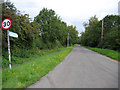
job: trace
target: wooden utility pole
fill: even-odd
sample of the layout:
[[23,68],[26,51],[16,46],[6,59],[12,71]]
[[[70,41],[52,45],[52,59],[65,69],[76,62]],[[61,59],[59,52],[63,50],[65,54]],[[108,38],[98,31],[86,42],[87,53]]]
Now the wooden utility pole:
[[68,34],[67,43],[67,49],[69,46],[69,32],[68,30]]
[[101,37],[101,47],[102,49],[103,41],[103,29],[104,21],[102,19],[102,26]]

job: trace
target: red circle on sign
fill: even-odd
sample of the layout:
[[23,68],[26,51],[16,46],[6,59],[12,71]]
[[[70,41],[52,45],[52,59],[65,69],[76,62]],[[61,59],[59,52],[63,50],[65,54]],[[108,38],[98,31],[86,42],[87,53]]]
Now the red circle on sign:
[[[9,18],[5,18],[2,22],[2,27],[4,30],[8,30],[11,26],[12,23],[10,19]],[[7,20],[10,21],[10,25],[6,27],[3,27],[3,23]]]

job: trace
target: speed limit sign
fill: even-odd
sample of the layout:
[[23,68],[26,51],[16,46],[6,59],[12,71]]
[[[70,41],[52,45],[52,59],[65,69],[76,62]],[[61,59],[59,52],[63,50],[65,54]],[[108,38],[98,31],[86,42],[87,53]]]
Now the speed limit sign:
[[9,28],[11,27],[11,23],[12,24],[10,19],[8,18],[7,18],[3,20],[2,23],[2,28],[5,30],[7,30],[7,35],[8,45],[8,49],[9,61],[9,66],[11,70],[11,58],[10,47],[9,34]]
[[12,24],[10,19],[8,18],[7,18],[3,20],[2,23],[2,27],[4,30],[8,30],[11,26],[11,24]]

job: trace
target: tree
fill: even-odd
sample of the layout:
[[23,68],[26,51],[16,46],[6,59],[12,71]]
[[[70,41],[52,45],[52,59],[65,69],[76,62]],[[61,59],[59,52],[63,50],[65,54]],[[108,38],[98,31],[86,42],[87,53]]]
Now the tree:
[[[92,16],[89,20],[89,21],[88,25],[87,23],[84,23],[85,29],[85,33],[82,33],[81,40],[81,42],[83,45],[95,47],[98,45],[99,41],[100,40],[95,38],[100,38],[100,35],[99,28],[96,27],[100,24],[97,23],[99,22],[97,17],[95,15],[93,18]],[[82,39],[83,39],[83,40],[82,41]]]
[[55,11],[51,9],[49,10],[46,9],[48,8],[43,8],[40,12],[34,19],[34,22],[35,20],[38,24],[39,22],[40,28],[40,33],[41,31],[43,41],[45,42],[49,41],[53,41],[54,42],[56,38],[55,35],[56,37],[55,33],[55,29],[53,27],[54,24],[57,19],[57,16],[55,16]]
[[[107,48],[117,50],[119,49],[120,41],[120,36],[118,35],[120,31],[119,32],[120,23],[119,25],[120,16],[114,15],[107,15],[107,16],[103,18],[104,22],[104,26],[103,31],[104,32],[103,37],[103,42],[102,46],[103,48]],[[94,17],[90,18],[89,23],[84,23],[85,28],[85,32],[82,33],[81,38],[81,44],[88,46],[97,47],[101,47],[101,38],[102,20],[98,21],[98,20],[95,15]]]
[[104,46],[103,44],[104,48],[114,49],[115,50],[119,49],[119,43],[116,41],[119,40],[119,34],[118,36],[119,31],[118,26],[119,28],[119,22],[120,16],[114,15],[107,15],[104,19],[104,41],[103,39],[104,43],[103,41]]
[[49,11],[47,8],[43,8],[40,12],[34,19],[34,21],[36,21],[40,26],[40,31],[42,34],[42,40],[46,43],[50,42],[53,43],[57,41],[59,41],[62,45],[66,45],[67,35],[69,30],[71,32],[70,37],[71,44],[73,42],[75,42],[76,37],[79,37],[77,36],[78,34],[78,33],[76,29],[76,27],[71,26],[67,26],[67,24],[61,20],[61,18],[56,15],[54,10],[50,9]]

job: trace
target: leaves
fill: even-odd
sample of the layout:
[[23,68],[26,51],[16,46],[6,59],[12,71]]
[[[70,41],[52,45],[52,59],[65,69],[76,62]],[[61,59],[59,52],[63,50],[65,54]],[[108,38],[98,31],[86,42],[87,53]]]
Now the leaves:
[[[61,42],[61,44],[65,45],[66,43],[67,35],[68,31],[71,31],[70,38],[73,39],[77,39],[78,35],[77,37],[78,33],[75,27],[71,26],[67,26],[66,23],[65,24],[62,20],[61,22],[60,16],[59,18],[55,13],[55,11],[51,9],[49,11],[47,8],[43,8],[41,12],[40,10],[40,13],[34,18],[34,22],[35,20],[40,26],[40,31],[42,35],[42,39],[45,43],[49,41],[53,43],[57,40]],[[71,43],[74,43],[74,40],[71,40]]]
[[[11,2],[4,4],[2,6],[2,19],[9,18],[12,20],[12,26],[9,30],[18,34],[18,38],[17,39],[12,37],[10,37],[10,41],[12,50],[11,50],[12,52],[19,51],[18,53],[12,53],[12,55],[19,56],[21,56],[22,54],[22,57],[27,55],[27,52],[26,55],[25,54],[24,56],[22,51],[31,49],[30,50],[34,48],[41,49],[49,49],[57,47],[60,47],[61,45],[66,46],[68,31],[70,31],[70,43],[75,43],[77,38],[78,38],[78,32],[76,29],[76,27],[71,26],[67,26],[67,24],[58,16],[57,15],[54,10],[45,8],[43,8],[40,12],[34,19],[34,21],[31,21],[28,14],[26,14],[22,15],[20,11],[16,9],[16,7]],[[7,51],[7,33],[4,29],[2,33],[3,39],[2,37],[3,47],[3,56]],[[7,58],[6,55],[5,58]]]
[[88,46],[96,47],[100,47],[112,49],[116,50],[119,49],[119,44],[120,46],[119,42],[119,38],[120,38],[118,34],[120,32],[119,29],[118,30],[120,24],[119,23],[120,16],[114,15],[107,15],[103,20],[104,21],[104,25],[102,26],[104,26],[103,31],[103,43],[101,46],[101,38],[102,24],[102,20],[99,21],[98,20],[96,17],[96,16],[90,18],[88,25],[87,23],[84,23],[85,28],[85,32],[82,33],[81,40],[81,44]]

